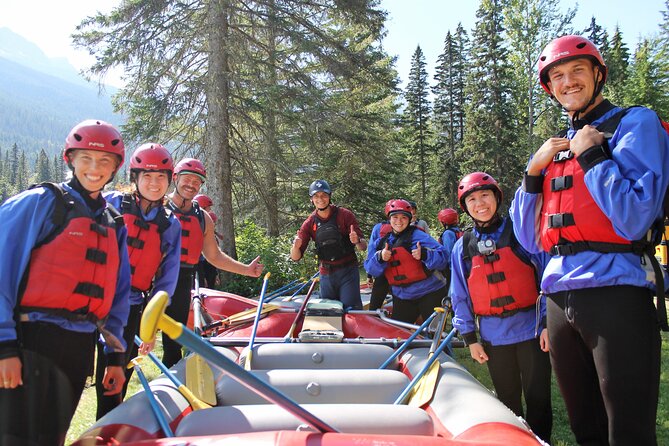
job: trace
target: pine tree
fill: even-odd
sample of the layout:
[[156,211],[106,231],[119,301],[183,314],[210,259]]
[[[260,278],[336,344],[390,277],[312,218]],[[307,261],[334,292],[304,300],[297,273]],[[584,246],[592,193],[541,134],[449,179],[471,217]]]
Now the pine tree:
[[19,148],[15,142],[12,147],[11,152],[9,156],[9,161],[7,165],[9,173],[8,177],[10,185],[18,185],[19,166],[20,156]]
[[417,168],[420,181],[419,193],[422,201],[425,201],[427,193],[427,175],[430,150],[429,137],[429,124],[430,104],[428,99],[429,91],[425,58],[420,46],[417,47],[412,57],[408,83],[405,93],[406,108],[404,112],[403,119],[406,126],[407,141],[410,151],[408,155],[412,165]]
[[444,51],[438,56],[435,78],[436,83],[432,90],[434,94],[433,123],[436,140],[435,149],[437,156],[434,165],[435,174],[431,175],[438,181],[435,188],[437,192],[436,202],[446,202],[449,207],[457,207],[457,184],[461,175],[457,168],[455,160],[455,152],[461,146],[464,135],[464,112],[465,102],[464,89],[467,72],[467,64],[468,40],[466,32],[460,23],[454,35],[448,30],[444,43]]
[[466,109],[466,120],[468,124],[463,146],[459,154],[462,172],[485,171],[494,176],[509,195],[519,182],[526,159],[515,148],[517,141],[512,119],[515,113],[511,106],[512,100],[511,68],[508,58],[508,52],[504,43],[504,28],[502,18],[502,9],[504,2],[500,0],[482,0],[476,14],[477,20],[472,36],[472,44],[471,53],[472,69],[467,81],[466,93],[470,100]]
[[538,135],[534,127],[539,116],[549,109],[554,107],[539,84],[536,69],[536,62],[539,58],[544,47],[557,36],[571,33],[571,23],[575,15],[576,9],[569,9],[563,14],[559,0],[509,0],[504,9],[504,20],[509,48],[509,61],[512,67],[511,74],[514,94],[512,95],[515,122],[513,126],[518,128],[518,150],[526,158],[539,147],[545,139],[544,135]]
[[617,25],[610,43],[610,47],[604,56],[608,69],[608,74],[604,91],[604,95],[615,104],[620,105],[625,105],[625,91],[627,87],[626,79],[627,80],[629,64],[629,51],[624,41],[620,28]]
[[583,34],[597,47],[601,47],[604,42],[605,32],[601,26],[597,24],[595,16],[591,16],[591,21],[588,27],[583,30]]
[[664,113],[667,108],[668,102],[665,95],[663,95],[658,72],[658,67],[654,62],[651,45],[648,39],[643,39],[636,48],[634,55],[633,61],[630,66],[629,75],[625,91],[624,104],[644,105],[655,110],[662,116],[667,116]]
[[55,182],[61,182],[64,180],[64,176],[65,168],[64,161],[60,153],[55,154],[51,164],[52,170],[50,176],[50,181]]
[[17,173],[16,178],[16,182],[17,192],[22,191],[27,189],[30,184],[30,177],[29,168],[26,155],[24,151],[20,151]]
[[50,165],[49,159],[44,149],[41,149],[38,155],[36,163],[36,173],[34,181],[38,183],[49,181],[51,180],[52,171]]

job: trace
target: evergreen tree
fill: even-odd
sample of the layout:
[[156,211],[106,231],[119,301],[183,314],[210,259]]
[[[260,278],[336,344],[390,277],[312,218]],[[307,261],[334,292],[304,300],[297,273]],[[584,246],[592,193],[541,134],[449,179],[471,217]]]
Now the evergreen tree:
[[38,183],[49,181],[51,181],[52,175],[52,171],[50,165],[49,159],[44,149],[41,149],[38,155],[36,163],[36,173],[34,181]]
[[595,16],[592,16],[590,24],[583,30],[583,34],[597,47],[601,47],[604,42],[605,34],[605,30],[598,24],[597,24]]
[[435,150],[437,155],[434,165],[436,173],[431,176],[437,180],[434,190],[438,193],[434,201],[439,204],[445,202],[450,207],[457,207],[457,186],[460,176],[455,157],[456,150],[461,146],[464,135],[464,110],[465,102],[464,89],[467,72],[467,62],[468,40],[466,32],[460,23],[454,35],[449,30],[445,39],[443,53],[439,55],[435,72],[435,79],[436,83],[432,90],[434,94],[433,123],[436,140]]
[[508,59],[508,51],[503,42],[504,30],[502,15],[503,0],[482,0],[476,14],[477,20],[472,36],[471,58],[472,68],[466,87],[466,95],[471,99],[466,108],[467,131],[465,135],[463,147],[458,154],[462,164],[462,172],[485,171],[494,176],[500,183],[508,197],[517,185],[526,161],[524,154],[519,154],[516,149],[517,139],[512,119],[515,113],[512,106],[511,66]]
[[17,188],[16,193],[27,189],[31,182],[30,177],[29,168],[26,155],[24,151],[21,151],[19,157],[17,173],[16,178],[16,186]]
[[[207,192],[213,195],[228,253],[234,257],[234,217],[239,220],[254,218],[265,221],[272,234],[284,224],[294,224],[294,214],[308,205],[293,189],[295,182],[308,184],[313,178],[306,179],[295,176],[295,172],[320,172],[325,160],[337,159],[337,168],[345,168],[348,158],[327,150],[332,147],[348,149],[354,158],[364,155],[357,150],[362,145],[347,140],[357,123],[352,120],[339,120],[341,94],[333,95],[330,86],[346,89],[353,78],[360,89],[374,90],[375,83],[383,81],[385,90],[394,88],[390,64],[380,64],[378,57],[369,57],[379,45],[384,16],[375,0],[333,1],[314,2],[307,0],[264,0],[241,2],[226,0],[197,0],[186,3],[125,2],[109,15],[99,15],[84,21],[75,37],[78,44],[87,46],[98,58],[90,73],[97,75],[118,64],[124,65],[129,83],[116,98],[116,104],[129,117],[123,133],[129,137],[153,138],[175,144],[177,157],[186,154],[203,158],[208,168]],[[388,121],[371,139],[382,140],[392,131]],[[323,129],[336,120],[339,125],[335,132]],[[393,101],[383,98],[385,108],[390,110]],[[233,213],[233,193],[237,207]],[[355,194],[365,194],[361,187]],[[297,200],[301,209],[292,206]]]
[[19,169],[19,163],[20,157],[19,148],[15,142],[12,147],[11,152],[9,155],[9,161],[7,165],[8,171],[9,185],[17,185],[18,181]]
[[657,111],[662,116],[668,116],[664,113],[667,109],[667,98],[662,92],[662,88],[660,84],[660,77],[658,73],[658,67],[653,60],[651,45],[648,39],[643,39],[635,50],[633,62],[630,66],[629,75],[625,91],[624,104],[644,105]]
[[407,141],[410,151],[408,155],[411,165],[417,168],[420,181],[419,193],[422,201],[425,201],[427,193],[427,176],[429,155],[431,151],[429,141],[429,122],[430,104],[428,99],[429,91],[425,58],[419,45],[412,56],[408,84],[404,95],[406,103],[403,119],[406,126]]
[[511,78],[514,93],[512,97],[515,121],[512,125],[518,129],[518,143],[517,147],[524,157],[527,157],[541,145],[546,138],[542,135],[537,135],[534,127],[538,117],[548,109],[554,107],[539,84],[536,69],[536,62],[539,58],[544,47],[552,40],[558,36],[572,33],[571,24],[577,10],[571,9],[562,14],[559,0],[509,0],[504,9],[504,20],[509,48],[509,61],[512,67]]
[[64,179],[65,166],[64,161],[60,153],[55,154],[51,164],[52,170],[50,176],[50,181],[55,182],[62,182]]
[[623,39],[622,33],[617,25],[615,31],[611,39],[609,48],[604,56],[608,69],[608,75],[604,91],[604,95],[615,104],[620,105],[625,105],[625,92],[627,84],[626,82],[628,74],[629,62],[629,51]]

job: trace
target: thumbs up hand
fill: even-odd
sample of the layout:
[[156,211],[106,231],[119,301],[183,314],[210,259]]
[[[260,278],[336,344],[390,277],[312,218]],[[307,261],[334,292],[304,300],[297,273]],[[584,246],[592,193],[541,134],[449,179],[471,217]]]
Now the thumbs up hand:
[[358,244],[360,240],[358,235],[356,231],[355,232],[354,227],[352,224],[350,227],[350,232],[349,236],[350,240],[353,245],[357,245]]
[[417,260],[421,260],[422,252],[421,245],[420,247],[420,242],[417,242],[416,247],[416,248],[412,250],[412,254],[413,258]]
[[299,230],[294,240],[292,248],[296,249],[300,249],[302,245],[302,240],[299,236]]
[[390,248],[388,243],[386,242],[385,246],[381,253],[381,257],[384,262],[385,262],[389,261],[392,255],[392,251]]

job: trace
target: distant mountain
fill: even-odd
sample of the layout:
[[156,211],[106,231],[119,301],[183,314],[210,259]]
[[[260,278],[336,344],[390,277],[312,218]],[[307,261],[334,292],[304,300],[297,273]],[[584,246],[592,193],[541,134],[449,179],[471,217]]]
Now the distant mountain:
[[117,90],[110,87],[105,94],[99,95],[97,84],[87,83],[65,59],[50,59],[36,46],[6,28],[0,28],[0,149],[5,150],[9,148],[15,143],[25,152],[39,151],[42,147],[50,153],[55,153],[61,150],[65,137],[72,126],[81,120],[90,118],[101,119],[117,125],[123,121],[122,116],[114,113],[111,104],[110,95]]

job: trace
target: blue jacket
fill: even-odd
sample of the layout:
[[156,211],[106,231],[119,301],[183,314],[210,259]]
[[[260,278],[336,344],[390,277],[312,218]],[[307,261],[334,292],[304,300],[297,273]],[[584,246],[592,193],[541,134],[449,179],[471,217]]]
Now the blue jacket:
[[[414,230],[412,236],[411,247],[415,250],[417,242],[420,242],[425,257],[424,264],[428,269],[436,271],[444,269],[448,267],[448,258],[447,253],[444,247],[428,234],[421,230]],[[440,274],[433,274],[425,279],[405,286],[391,286],[392,295],[401,299],[410,300],[421,298],[427,294],[436,291],[445,286],[445,282]],[[364,263],[366,271],[372,276],[377,277],[383,274],[388,264],[382,260],[380,256],[383,246],[378,246],[382,240],[378,235],[378,229],[376,235],[373,229],[370,239],[367,257]],[[392,245],[396,238],[395,234],[391,233],[387,241]]]
[[[178,219],[171,212],[169,218],[170,225],[161,235],[161,248],[162,260],[153,282],[152,291],[166,291],[170,297],[174,292],[178,279],[180,264],[181,236],[181,226]],[[102,194],[108,203],[120,211],[123,198],[123,193],[116,191],[113,191]],[[153,207],[146,216],[142,211],[142,218],[149,223],[155,219],[159,211],[163,212],[163,207]],[[131,289],[130,294],[130,304],[133,305],[141,304],[144,299],[142,293]]]
[[[19,286],[29,262],[33,248],[50,234],[54,228],[52,221],[55,199],[53,192],[48,189],[40,187],[23,192],[7,200],[0,208],[0,219],[3,223],[3,229],[0,233],[0,251],[6,254],[0,257],[0,275],[3,279],[0,283],[0,343],[10,343],[17,340],[14,316],[14,310],[17,305]],[[105,325],[106,329],[118,338],[121,343],[125,344],[122,335],[129,311],[130,271],[126,243],[127,232],[124,226],[116,231],[120,261],[115,296]],[[93,333],[97,328],[92,322],[76,322],[67,320],[54,315],[37,312],[32,312],[27,315],[31,321],[42,321],[52,323],[64,329],[80,332]],[[80,194],[63,182],[62,186],[76,199],[85,202]],[[100,215],[105,208],[100,208],[94,215]],[[112,352],[105,348],[106,353]]]
[[[584,179],[588,190],[599,207],[610,220],[616,233],[630,241],[642,238],[654,221],[663,218],[663,198],[669,182],[669,139],[655,113],[647,108],[636,107],[629,110],[608,143],[611,150],[611,158],[600,161],[587,169]],[[568,256],[553,256],[545,269],[542,280],[542,289],[548,294],[568,290],[620,285],[629,285],[654,289],[654,275],[651,267],[638,256],[631,253],[616,254],[610,253],[605,254],[587,251]],[[517,239],[531,253],[543,252],[539,235],[538,218],[543,201],[541,191],[527,191],[525,182],[516,192],[510,210]],[[615,106],[591,123],[596,126],[621,109]],[[571,128],[566,136],[571,140],[576,132]]]
[[[525,341],[537,337],[545,326],[543,322],[546,311],[545,299],[543,296],[540,301],[538,311],[520,311],[508,317],[482,316],[478,318],[478,329],[481,339],[493,345],[507,345]],[[449,293],[454,311],[453,324],[469,344],[473,343],[473,337],[477,330],[476,317],[473,313],[467,278],[471,269],[471,262],[465,262],[463,258],[463,238],[460,238],[455,244],[451,257],[451,281]],[[472,231],[478,240],[489,239],[498,241],[506,224],[512,224],[511,220],[505,217],[499,228],[493,233],[479,233],[475,227]],[[533,254],[527,253],[537,272],[537,280],[550,257],[546,253]]]
[[453,250],[453,248],[457,240],[454,230],[460,231],[459,227],[456,226],[449,229],[444,230],[441,236],[441,241],[442,245],[446,248],[449,258],[450,263],[450,256]]

